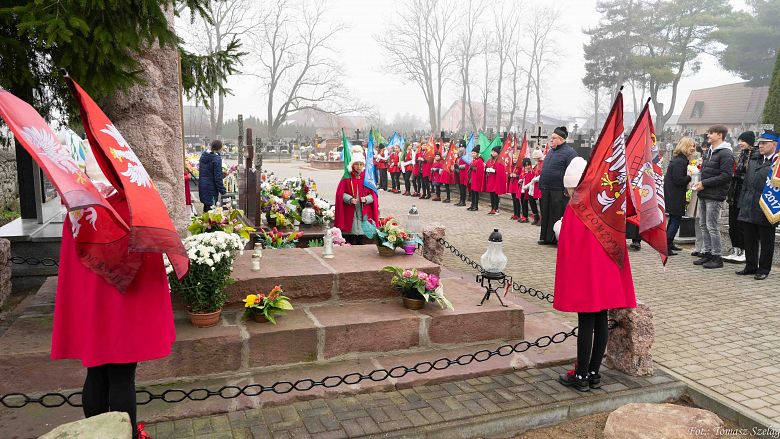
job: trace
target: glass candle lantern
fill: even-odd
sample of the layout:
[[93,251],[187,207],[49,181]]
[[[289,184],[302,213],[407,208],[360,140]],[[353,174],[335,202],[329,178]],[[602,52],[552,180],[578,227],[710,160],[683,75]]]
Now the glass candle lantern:
[[307,201],[304,208],[302,209],[301,216],[301,221],[305,226],[309,226],[313,225],[316,219],[316,215],[311,202]]
[[480,263],[484,271],[492,273],[499,273],[503,271],[507,264],[507,258],[503,251],[503,245],[502,236],[496,228],[491,234],[490,233],[486,252],[481,256]]
[[422,232],[422,227],[419,213],[416,205],[412,205],[412,206],[407,215],[407,221],[406,225],[408,230],[411,234],[415,236],[420,237]]

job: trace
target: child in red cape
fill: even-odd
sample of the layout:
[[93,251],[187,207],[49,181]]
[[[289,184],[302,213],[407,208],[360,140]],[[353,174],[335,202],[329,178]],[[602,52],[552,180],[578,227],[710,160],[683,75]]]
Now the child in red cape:
[[391,150],[388,161],[388,170],[390,174],[391,178],[391,187],[390,192],[395,193],[400,193],[400,176],[401,172],[400,163],[400,153],[397,146],[391,146],[387,148]]
[[455,206],[466,206],[466,197],[469,181],[469,164],[464,159],[466,151],[465,145],[465,141],[462,141],[458,151],[458,159],[455,165],[457,172],[457,178],[456,180],[458,184],[459,194],[459,202]]
[[406,153],[404,159],[405,160],[400,163],[400,167],[403,173],[405,192],[401,195],[407,196],[411,196],[411,184],[412,172],[414,165],[414,147],[410,145],[406,147]]
[[485,165],[486,183],[485,191],[490,194],[491,209],[488,215],[498,215],[499,200],[499,196],[507,192],[507,177],[505,165],[497,158],[501,152],[501,146],[495,146],[491,152],[491,157]]
[[522,213],[518,221],[524,223],[529,221],[529,204],[533,214],[532,221],[532,225],[538,225],[540,218],[536,200],[540,198],[541,192],[538,186],[538,178],[539,174],[538,165],[536,169],[532,167],[531,159],[524,158],[522,162],[522,170],[519,179],[517,190],[517,197],[520,201]]
[[480,146],[476,145],[472,151],[472,161],[470,166],[471,184],[471,206],[466,210],[473,211],[478,211],[479,194],[485,190],[485,169],[484,162],[479,153]]
[[358,153],[353,155],[349,166],[350,178],[342,178],[337,188],[336,196],[334,226],[340,229],[344,235],[345,239],[352,244],[359,244],[365,234],[361,224],[364,217],[378,224],[379,218],[377,193],[363,185],[365,165],[365,157]]
[[423,150],[422,155],[418,156],[418,160],[422,160],[421,168],[422,182],[422,192],[421,199],[430,199],[432,186],[431,179],[431,170],[434,156],[432,154],[429,160],[425,157],[429,154],[428,149],[432,147],[428,146],[423,146]]
[[[553,308],[563,312],[578,312],[577,362],[574,370],[560,375],[559,380],[562,384],[583,392],[600,387],[601,381],[599,370],[606,349],[608,338],[608,310],[619,308],[636,308],[635,294],[627,248],[624,248],[624,264],[621,269],[608,254],[592,232],[578,217],[569,202],[562,218],[557,251]],[[577,156],[567,168],[564,178],[564,185],[571,198],[585,168],[585,160]]]
[[512,195],[513,209],[513,214],[510,220],[519,220],[521,217],[521,204],[519,194],[519,177],[522,172],[522,168],[519,157],[521,152],[515,151],[512,155],[509,168],[507,169],[508,179],[507,191]]

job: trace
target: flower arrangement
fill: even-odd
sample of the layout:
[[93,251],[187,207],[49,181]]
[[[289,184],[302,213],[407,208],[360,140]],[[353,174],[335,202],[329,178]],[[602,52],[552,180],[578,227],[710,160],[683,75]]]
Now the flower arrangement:
[[340,229],[335,227],[326,230],[325,235],[330,236],[333,240],[333,246],[350,246],[343,237]]
[[403,247],[407,243],[415,243],[423,245],[420,239],[411,235],[410,233],[401,227],[397,219],[390,216],[378,219],[380,220],[377,228],[370,219],[367,223],[363,223],[364,232],[367,237],[374,240],[377,246],[383,246],[392,249]]
[[329,202],[318,198],[309,198],[309,202],[310,201],[315,212],[316,220],[318,224],[327,224],[335,220],[335,206],[331,206]]
[[284,296],[282,288],[277,284],[267,295],[262,294],[258,295],[252,294],[247,295],[244,301],[245,305],[244,317],[252,317],[256,320],[261,316],[273,324],[276,324],[276,318],[288,310],[293,310],[293,307],[288,297]]
[[391,285],[400,291],[404,297],[438,303],[441,309],[454,309],[451,303],[445,296],[443,290],[443,286],[439,277],[433,274],[429,274],[415,269],[406,269],[396,266],[386,266],[381,270],[392,273]]
[[243,244],[241,239],[238,235],[221,231],[215,231],[195,235],[185,238],[183,242],[190,261],[189,273],[180,282],[171,269],[168,273],[169,283],[173,292],[181,295],[184,302],[189,308],[192,313],[211,313],[221,309],[227,298],[224,289],[232,282],[230,275],[232,270],[233,252],[242,248]]
[[262,230],[258,237],[258,241],[262,243],[265,248],[294,248],[298,240],[305,233],[302,231],[298,231],[285,234],[281,232],[275,227],[270,231]]
[[193,218],[188,228],[189,231],[194,235],[220,230],[227,233],[232,233],[237,235],[243,240],[244,246],[250,239],[250,233],[255,232],[255,228],[246,225],[239,216],[243,215],[243,211],[229,207],[216,208],[202,214]]
[[290,201],[285,201],[284,199],[274,195],[261,195],[260,200],[261,209],[266,215],[269,225],[273,225],[277,227],[292,227],[296,221],[300,221],[300,213],[297,206]]

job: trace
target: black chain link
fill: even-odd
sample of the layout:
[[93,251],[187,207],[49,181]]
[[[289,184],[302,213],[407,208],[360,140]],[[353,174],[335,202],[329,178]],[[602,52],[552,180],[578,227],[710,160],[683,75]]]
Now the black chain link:
[[[256,397],[264,393],[285,394],[295,391],[304,392],[316,387],[333,388],[344,384],[353,385],[367,380],[378,382],[391,378],[399,379],[410,373],[424,374],[435,370],[440,371],[454,365],[465,366],[475,361],[479,363],[484,362],[495,356],[505,357],[514,353],[521,353],[535,347],[542,348],[562,343],[569,338],[577,336],[577,327],[569,331],[539,337],[534,341],[523,341],[513,344],[504,344],[493,350],[484,349],[468,354],[461,355],[454,359],[445,357],[432,361],[419,362],[412,367],[399,365],[389,369],[378,369],[366,374],[355,372],[340,376],[328,376],[320,380],[315,380],[308,378],[295,381],[280,381],[268,386],[259,384],[251,384],[241,387],[228,385],[215,390],[200,388],[188,390],[170,389],[158,394],[145,390],[136,390],[137,405],[145,405],[157,400],[169,403],[178,403],[185,400],[200,401],[216,396],[226,399],[233,399],[241,396]],[[59,407],[67,404],[72,407],[81,407],[81,392],[75,392],[67,395],[51,392],[35,398],[22,393],[10,393],[0,397],[0,404],[7,408],[18,409],[30,404],[38,404],[47,408]]]
[[[541,291],[534,288],[523,285],[513,281],[512,283],[512,287],[514,291],[544,300],[551,304],[553,303],[553,293],[544,293]],[[443,238],[438,238],[438,242],[444,246],[448,250],[467,265],[482,273],[483,270],[481,265],[464,254],[453,245]]]
[[11,263],[19,265],[23,265],[24,264],[34,266],[40,265],[47,266],[59,266],[58,261],[52,258],[43,258],[29,257],[13,256],[8,259]]

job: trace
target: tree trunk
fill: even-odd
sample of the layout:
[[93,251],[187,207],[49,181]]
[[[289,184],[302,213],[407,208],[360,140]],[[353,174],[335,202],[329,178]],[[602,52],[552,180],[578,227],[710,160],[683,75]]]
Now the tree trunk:
[[522,130],[525,131],[526,127],[527,115],[531,86],[531,81],[532,77],[531,73],[533,68],[533,60],[531,65],[528,71],[528,77],[526,87],[526,92],[523,112],[522,121]]
[[465,124],[466,106],[467,92],[466,81],[466,77],[462,68],[461,73],[461,78],[463,82],[462,98],[461,109],[461,119],[459,129],[465,131]]
[[216,123],[216,132],[220,139],[222,138],[223,121],[224,109],[224,94],[220,93],[218,99],[218,111]]
[[[184,198],[183,136],[180,98],[181,90],[178,51],[176,47],[170,46],[162,48],[156,44],[137,56],[143,82],[133,86],[126,92],[117,92],[107,98],[105,112],[129,143],[149,174],[160,193],[175,227],[182,236],[185,232],[189,221]],[[166,15],[172,28],[174,15],[172,9],[167,9]]]

